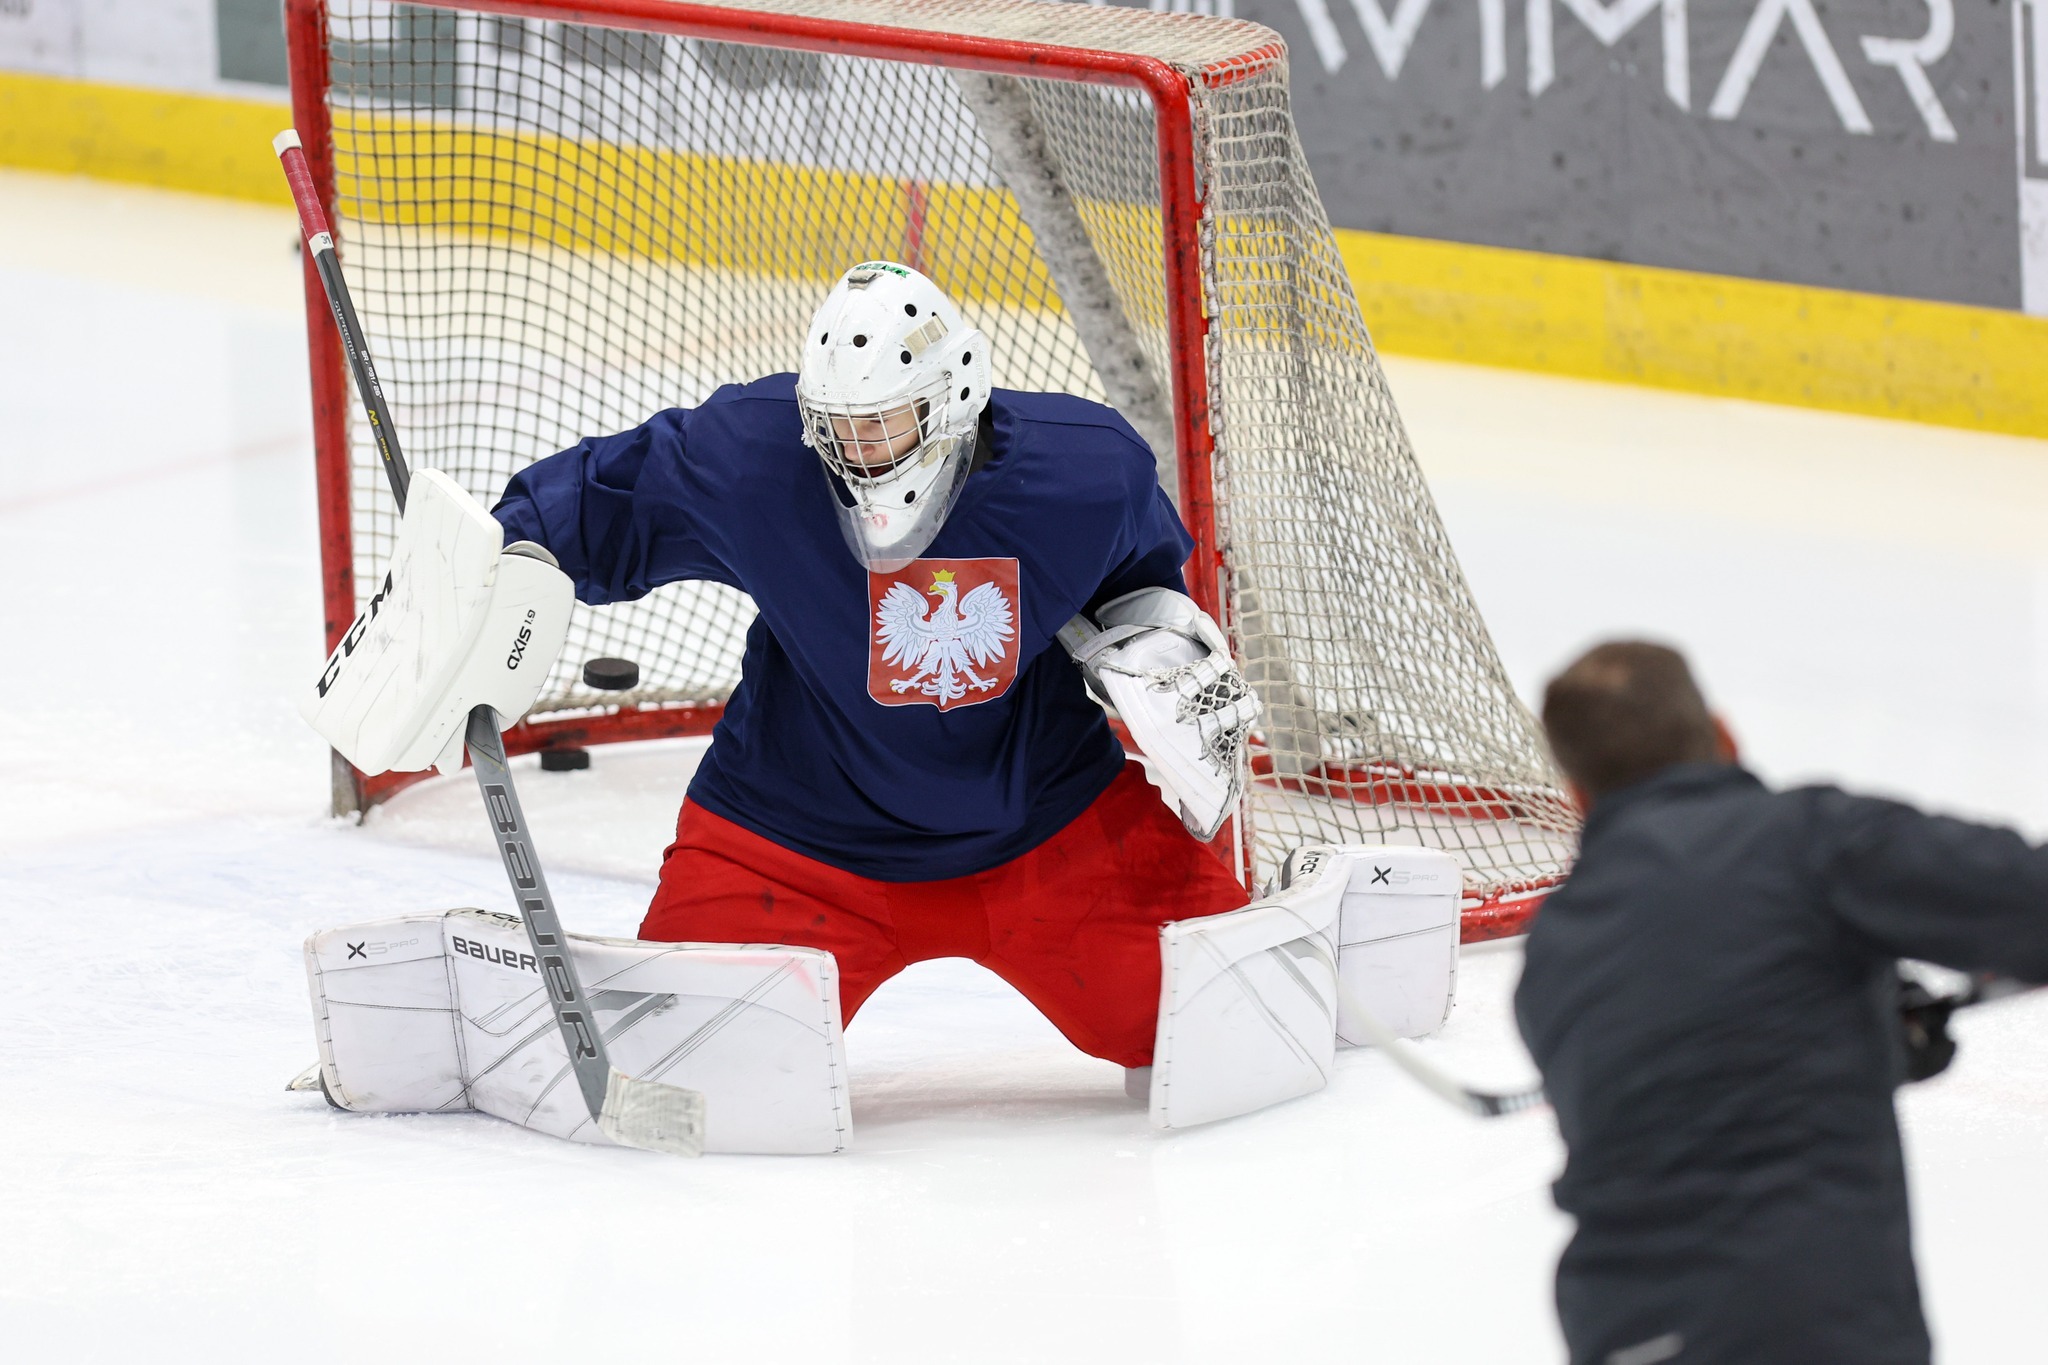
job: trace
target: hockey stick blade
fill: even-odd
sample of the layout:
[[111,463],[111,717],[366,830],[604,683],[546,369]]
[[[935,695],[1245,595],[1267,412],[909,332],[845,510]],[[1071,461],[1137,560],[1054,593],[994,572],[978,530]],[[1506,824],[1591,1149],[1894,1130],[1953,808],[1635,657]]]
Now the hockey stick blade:
[[659,1082],[629,1077],[614,1067],[610,1069],[598,1126],[607,1138],[620,1145],[693,1158],[703,1154],[705,1130],[705,1099],[700,1092]]
[[1468,1087],[1421,1058],[1413,1047],[1392,1033],[1377,1017],[1363,1007],[1340,981],[1337,989],[1344,1008],[1373,1045],[1419,1084],[1461,1110],[1482,1118],[1493,1118],[1527,1111],[1543,1106],[1547,1101],[1541,1085],[1508,1092],[1483,1091]]

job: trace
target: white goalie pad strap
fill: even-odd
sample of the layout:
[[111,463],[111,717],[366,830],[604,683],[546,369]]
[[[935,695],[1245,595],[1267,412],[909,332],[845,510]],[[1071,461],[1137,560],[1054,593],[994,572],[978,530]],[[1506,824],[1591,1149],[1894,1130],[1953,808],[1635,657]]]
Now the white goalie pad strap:
[[1442,850],[1412,846],[1343,845],[1298,849],[1283,872],[1283,884],[1291,884],[1310,859],[1325,876],[1331,859],[1341,860],[1347,870],[1336,942],[1339,977],[1338,1041],[1347,1046],[1369,1046],[1376,1032],[1359,1019],[1360,1011],[1369,1011],[1382,1033],[1406,1039],[1433,1033],[1445,1023],[1454,1002],[1459,945],[1463,871],[1455,858]]
[[[482,1111],[558,1138],[605,1143],[586,1108],[523,928],[514,917],[477,910],[454,910],[361,924],[314,934],[304,947],[323,1074],[330,1097],[344,1109],[380,1112]],[[847,1143],[849,1117],[835,962],[829,952],[772,946],[675,945],[571,934],[572,955],[616,1070],[704,1095],[706,1152],[788,1154],[836,1152]]]
[[1182,1128],[1240,1115],[1320,1089],[1326,1084],[1335,1052],[1336,967],[1333,937],[1345,882],[1341,865],[1324,877],[1322,864],[1305,863],[1287,890],[1238,911],[1166,924],[1161,930],[1163,982],[1150,1095],[1152,1124],[1161,1128]]
[[537,545],[502,549],[503,527],[440,470],[415,470],[397,545],[382,585],[327,660],[319,679],[301,702],[301,712],[338,752],[366,774],[459,766],[468,713],[479,704],[491,705],[503,726],[514,724],[532,704],[563,646],[574,601],[573,585]]
[[1149,588],[1114,600],[1097,611],[1098,632],[1078,617],[1060,636],[1096,688],[1115,708],[1147,760],[1148,773],[1191,832],[1205,841],[1212,838],[1235,806],[1242,789],[1245,743],[1261,705],[1235,665],[1220,627],[1187,596],[1164,588]]

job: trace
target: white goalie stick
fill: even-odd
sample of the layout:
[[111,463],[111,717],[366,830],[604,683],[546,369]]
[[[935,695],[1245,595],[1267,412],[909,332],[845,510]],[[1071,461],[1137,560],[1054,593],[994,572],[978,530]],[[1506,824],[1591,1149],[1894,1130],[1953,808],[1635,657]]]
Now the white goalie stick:
[[[1540,1085],[1509,1091],[1488,1091],[1470,1087],[1422,1058],[1417,1050],[1389,1030],[1340,983],[1337,988],[1350,1025],[1364,1033],[1370,1043],[1419,1084],[1456,1107],[1481,1118],[1494,1118],[1539,1108],[1548,1101]],[[1908,1081],[1924,1080],[1946,1068],[1956,1049],[1945,1033],[1948,1019],[1956,1011],[2029,993],[2042,987],[1991,974],[1973,975],[1962,990],[1940,995],[1922,989],[1917,997],[1909,993],[1901,999],[1901,1024],[1909,1057]],[[1924,1057],[1934,1059],[1928,1069],[1916,1069]]]
[[1547,1103],[1541,1084],[1512,1091],[1488,1091],[1469,1087],[1421,1057],[1418,1050],[1394,1034],[1338,980],[1338,996],[1347,1016],[1347,1025],[1361,1030],[1372,1045],[1420,1085],[1464,1111],[1481,1118],[1493,1118],[1533,1110]]
[[[627,1076],[611,1066],[603,1034],[578,976],[514,787],[496,716],[490,705],[478,705],[467,718],[466,745],[498,847],[575,1076],[592,1119],[608,1139],[622,1145],[680,1155],[701,1156],[704,1137],[704,1101],[701,1092]],[[299,135],[288,129],[273,141],[293,193],[305,240],[332,312],[399,511],[404,511],[410,477],[335,251],[334,242]]]

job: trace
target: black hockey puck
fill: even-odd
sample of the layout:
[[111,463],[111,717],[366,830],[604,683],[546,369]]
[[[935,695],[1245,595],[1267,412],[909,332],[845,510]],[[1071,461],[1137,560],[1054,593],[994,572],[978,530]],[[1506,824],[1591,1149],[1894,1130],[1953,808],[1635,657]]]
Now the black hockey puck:
[[545,771],[557,772],[589,769],[591,765],[591,757],[588,749],[578,748],[543,749],[540,754],[540,766]]
[[599,690],[621,691],[633,689],[639,683],[639,669],[637,664],[630,660],[612,657],[590,659],[584,666],[582,675],[585,685]]

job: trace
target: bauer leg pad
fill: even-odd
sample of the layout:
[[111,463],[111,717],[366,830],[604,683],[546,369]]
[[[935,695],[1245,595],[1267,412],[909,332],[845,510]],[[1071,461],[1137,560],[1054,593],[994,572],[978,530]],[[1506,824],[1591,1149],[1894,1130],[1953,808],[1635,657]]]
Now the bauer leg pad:
[[[457,910],[385,920],[314,934],[305,949],[324,1082],[333,1103],[356,1112],[481,1111],[553,1136],[596,1143],[606,1141],[586,1109],[523,929],[517,918],[478,910]],[[844,1147],[850,1128],[835,962],[828,952],[786,947],[663,944],[571,934],[571,952],[615,1067],[628,1076],[682,1087],[705,1095],[705,1151],[784,1154],[830,1152]]]
[[[1459,945],[1462,872],[1455,858],[1441,850],[1412,846],[1348,845],[1302,849],[1294,855],[1282,880],[1291,882],[1295,863],[1311,856],[1341,859],[1345,868],[1342,908],[1336,935],[1339,982],[1338,1041],[1345,1046],[1367,1045],[1375,1032],[1406,1038],[1434,1033],[1447,1020],[1454,998]],[[1381,1026],[1371,1030],[1358,1016],[1367,1011]]]
[[1335,931],[1346,878],[1342,859],[1299,856],[1293,881],[1283,892],[1237,911],[1163,925],[1161,932],[1163,960],[1162,998],[1151,1083],[1151,1120],[1157,1128],[1181,1128],[1243,1114],[1320,1089],[1327,1083],[1335,1051],[1336,986]]

